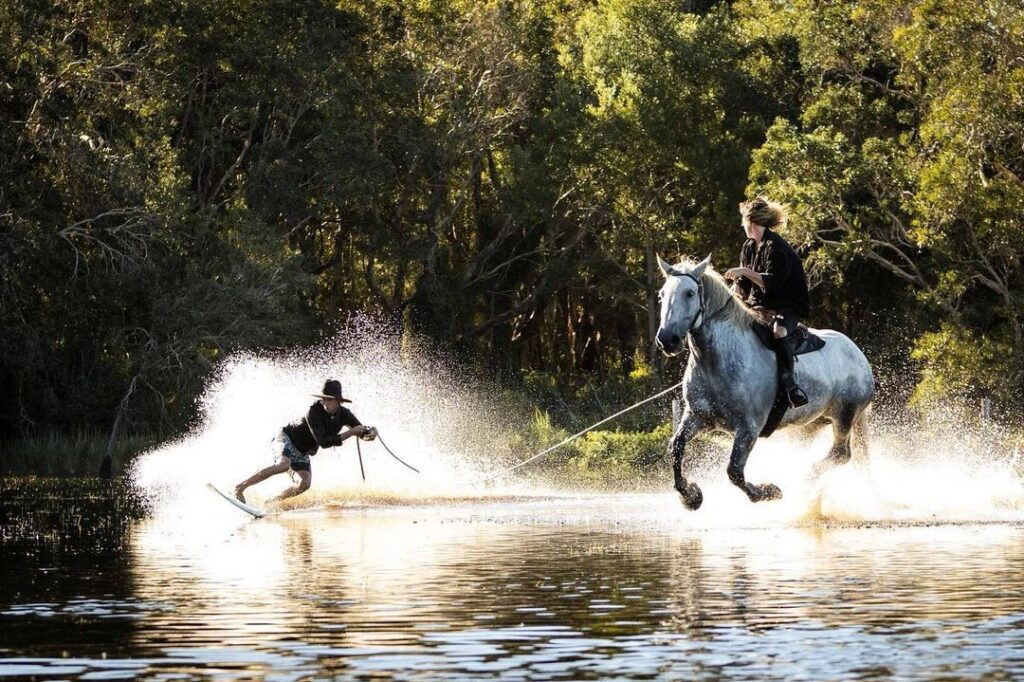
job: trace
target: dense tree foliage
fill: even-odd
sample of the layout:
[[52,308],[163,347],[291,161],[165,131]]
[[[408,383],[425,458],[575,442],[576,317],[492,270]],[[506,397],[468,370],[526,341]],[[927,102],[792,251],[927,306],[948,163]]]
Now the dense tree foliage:
[[781,8],[750,2],[744,10],[745,19],[771,37],[785,34],[798,42],[806,88],[799,118],[776,120],[751,169],[751,183],[787,200],[796,213],[792,234],[810,249],[818,272],[832,276],[851,306],[862,308],[870,299],[864,279],[880,277],[890,310],[883,312],[895,329],[909,329],[913,357],[921,363],[922,375],[913,398],[921,400],[986,393],[1008,402],[1019,396],[1024,380],[1022,281],[1024,174],[1024,7],[1006,2],[949,3],[936,0],[876,1],[848,5],[800,0]]
[[310,343],[366,312],[430,339],[510,384],[541,375],[566,386],[605,384],[661,370],[651,343],[656,322],[657,254],[712,255],[721,267],[734,261],[742,238],[735,207],[745,193],[764,191],[793,209],[787,235],[803,248],[815,281],[815,323],[849,332],[878,362],[912,359],[918,371],[914,401],[985,393],[1009,402],[1024,388],[1020,260],[1024,195],[1024,9],[1003,0],[951,3],[938,0],[659,2],[652,0],[420,0],[69,1],[7,0],[0,5],[0,429],[5,436],[47,426],[108,425],[120,414],[144,430],[181,424],[208,370],[228,351]]

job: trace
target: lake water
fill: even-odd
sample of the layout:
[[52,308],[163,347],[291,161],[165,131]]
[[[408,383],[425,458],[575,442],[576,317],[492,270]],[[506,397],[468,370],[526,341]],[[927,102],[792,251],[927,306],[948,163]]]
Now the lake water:
[[135,528],[125,549],[85,552],[69,547],[4,552],[0,579],[0,677],[91,680],[128,678],[488,680],[623,679],[1019,679],[1024,673],[1024,526],[1020,522],[914,523],[759,522],[758,506],[742,506],[747,522],[717,526],[711,513],[689,518],[671,493],[479,500],[450,504],[336,508],[296,511],[254,522],[224,504],[202,525],[158,517]]

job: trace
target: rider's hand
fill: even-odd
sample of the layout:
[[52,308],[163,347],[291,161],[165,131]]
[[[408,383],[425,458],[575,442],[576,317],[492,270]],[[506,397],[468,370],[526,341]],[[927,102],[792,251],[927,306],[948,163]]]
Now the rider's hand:
[[369,432],[370,428],[362,425],[352,427],[351,431],[355,436],[360,437],[364,436],[365,434]]
[[744,275],[745,268],[729,268],[722,276],[727,280],[735,280]]

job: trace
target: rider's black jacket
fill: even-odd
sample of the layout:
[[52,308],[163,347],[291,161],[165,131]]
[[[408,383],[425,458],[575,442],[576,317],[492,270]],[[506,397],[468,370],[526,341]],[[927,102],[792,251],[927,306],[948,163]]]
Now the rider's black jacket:
[[741,248],[740,265],[751,269],[760,274],[764,281],[764,291],[743,276],[736,281],[741,295],[752,307],[771,310],[781,313],[790,313],[804,319],[810,312],[810,300],[806,278],[800,258],[787,241],[771,229],[765,229],[760,245],[753,239],[747,239]]
[[297,449],[304,454],[311,455],[316,453],[320,447],[332,447],[342,444],[339,434],[343,426],[353,427],[362,424],[348,408],[342,407],[333,415],[328,414],[321,401],[317,401],[310,407],[306,416],[284,427],[283,431],[289,438]]

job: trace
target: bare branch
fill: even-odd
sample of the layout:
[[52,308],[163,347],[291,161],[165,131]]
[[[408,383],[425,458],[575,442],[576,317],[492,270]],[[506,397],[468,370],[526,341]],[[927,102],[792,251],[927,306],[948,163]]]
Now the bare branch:
[[[253,134],[257,123],[258,116],[254,116],[253,121],[248,130],[241,150],[234,161],[225,172],[217,184],[207,200],[207,202],[212,204],[226,182],[231,177],[241,164],[246,154],[251,147]],[[256,112],[258,115],[258,107]]]

